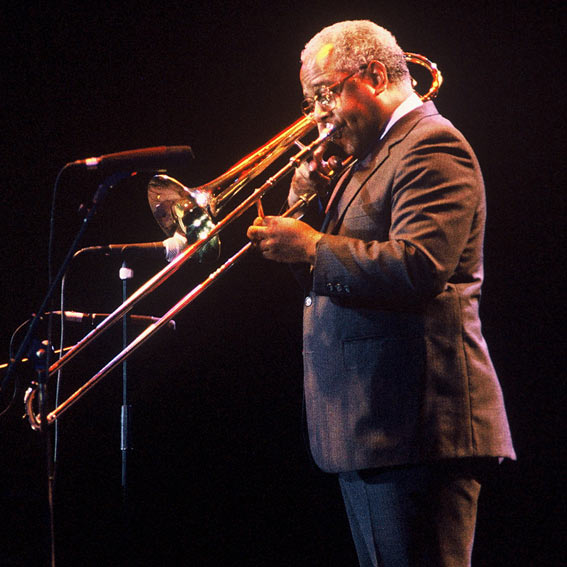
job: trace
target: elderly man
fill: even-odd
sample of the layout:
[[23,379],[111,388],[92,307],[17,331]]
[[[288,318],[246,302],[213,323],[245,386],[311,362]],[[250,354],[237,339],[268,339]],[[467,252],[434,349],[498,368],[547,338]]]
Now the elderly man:
[[[300,77],[305,97],[303,110],[314,117],[320,130],[330,125],[340,128],[334,142],[358,161],[339,180],[326,205],[326,218],[320,231],[297,219],[277,217],[257,218],[247,234],[266,259],[292,263],[301,262],[310,268],[311,283],[304,305],[304,393],[311,453],[321,469],[338,475],[360,565],[401,566],[470,566],[480,484],[483,474],[504,457],[515,458],[500,387],[481,332],[478,310],[483,271],[482,252],[485,217],[484,185],[477,159],[462,134],[429,103],[423,103],[413,91],[404,54],[389,31],[367,21],[340,22],[319,32],[303,50]],[[328,172],[320,153],[296,171],[291,185],[290,202],[303,192],[324,190]]]

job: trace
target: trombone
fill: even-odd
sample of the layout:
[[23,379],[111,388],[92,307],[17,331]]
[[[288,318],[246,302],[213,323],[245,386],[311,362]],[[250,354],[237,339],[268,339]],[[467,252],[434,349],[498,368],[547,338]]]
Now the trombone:
[[[301,118],[214,180],[197,188],[188,188],[166,175],[156,175],[148,184],[148,201],[157,222],[169,237],[184,236],[188,246],[180,252],[161,270],[145,283],[59,359],[48,368],[48,376],[53,375],[110,327],[129,312],[137,302],[149,295],[193,257],[199,257],[218,246],[218,236],[222,230],[255,205],[261,210],[261,198],[282,179],[331,140],[338,130],[334,127],[327,127],[310,143],[303,145],[299,140],[314,130],[316,123],[311,115]],[[160,318],[149,326],[77,390],[44,417],[37,414],[33,409],[38,385],[28,388],[24,400],[27,415],[31,428],[39,431],[42,418],[49,425],[73,405],[105,376],[125,360],[154,334],[169,322],[247,253],[251,246],[250,241],[174,305]],[[276,160],[295,145],[301,149],[285,164],[216,224],[215,219],[228,202]],[[424,101],[430,100],[436,96],[443,80],[437,65],[423,56],[415,53],[405,53],[406,61],[425,67],[430,72],[432,81],[429,91],[419,97]],[[302,195],[282,216],[291,216],[301,212],[315,198],[315,194]],[[351,155],[342,164],[342,171],[354,161]],[[414,89],[416,84],[412,78]]]

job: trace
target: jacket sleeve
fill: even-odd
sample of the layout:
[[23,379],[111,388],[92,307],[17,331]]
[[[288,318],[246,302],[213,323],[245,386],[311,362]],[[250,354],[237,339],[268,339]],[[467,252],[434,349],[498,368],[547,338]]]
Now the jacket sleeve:
[[[357,238],[350,237],[344,222],[338,235],[325,235],[318,244],[313,274],[314,278],[313,289],[317,294],[334,296],[348,300],[359,300],[398,305],[416,305],[439,294],[455,271],[468,240],[475,215],[484,194],[484,189],[480,169],[470,146],[456,130],[440,127],[428,131],[426,135],[408,139],[391,153],[399,152],[399,158],[392,154],[387,160],[395,159],[397,163],[385,184],[386,190],[378,191],[381,204],[390,208],[390,223],[386,239],[378,240],[375,234],[385,231],[372,222],[372,213],[363,221],[369,225],[362,238],[357,231]],[[382,168],[378,168],[372,176],[380,176]]]

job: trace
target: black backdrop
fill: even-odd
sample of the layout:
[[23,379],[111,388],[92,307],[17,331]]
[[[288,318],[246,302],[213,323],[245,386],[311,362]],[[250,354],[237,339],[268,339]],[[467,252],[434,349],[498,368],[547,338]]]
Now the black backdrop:
[[[560,193],[559,136],[561,91],[559,87],[559,35],[563,16],[558,3],[482,2],[363,2],[354,0],[343,6],[336,2],[311,3],[209,2],[205,5],[138,2],[96,9],[75,3],[28,2],[4,12],[2,220],[2,317],[0,349],[6,361],[11,332],[37,309],[47,289],[47,251],[50,208],[56,174],[65,163],[90,156],[156,145],[192,145],[196,157],[189,166],[169,173],[191,187],[211,180],[297,118],[301,93],[297,77],[300,48],[320,27],[345,18],[370,18],[392,30],[405,50],[420,52],[438,63],[446,78],[436,105],[463,131],[477,151],[486,179],[489,209],[486,244],[486,280],[482,308],[484,329],[503,386],[519,461],[502,465],[500,476],[484,488],[475,553],[476,565],[559,565],[562,545],[558,523],[560,509],[561,361],[563,302],[558,292],[562,269],[563,197]],[[235,565],[350,565],[355,561],[335,479],[316,470],[305,452],[301,423],[301,296],[286,268],[250,256],[177,318],[177,331],[163,330],[129,360],[134,449],[131,457],[128,506],[122,504],[120,492],[120,372],[114,372],[60,419],[55,516],[58,565]],[[0,422],[0,500],[2,540],[0,566],[45,565],[48,545],[44,452],[39,438],[22,419],[22,391]],[[81,244],[150,241],[164,238],[145,203],[147,176],[140,175],[113,188]],[[74,263],[67,279],[67,309],[110,312],[121,299],[120,259],[85,257]],[[56,203],[53,265],[57,268],[80,224],[77,207],[90,199],[100,178],[70,171],[62,177]],[[63,391],[70,393],[121,347],[119,333],[111,332],[64,374]],[[135,311],[160,315],[208,272],[203,266],[186,267]],[[223,240],[223,254],[240,246],[249,217],[229,229]],[[134,289],[161,267],[160,261],[135,262]],[[265,204],[266,210],[277,211],[286,191],[284,187]],[[89,328],[69,326],[68,342],[78,340]]]

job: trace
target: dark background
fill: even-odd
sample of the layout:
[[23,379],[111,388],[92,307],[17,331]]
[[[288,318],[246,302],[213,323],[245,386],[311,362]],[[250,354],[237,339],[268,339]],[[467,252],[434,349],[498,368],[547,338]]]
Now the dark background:
[[[485,174],[489,209],[485,251],[486,275],[482,308],[484,330],[502,383],[519,461],[502,465],[500,475],[483,489],[474,559],[476,565],[561,565],[563,544],[559,522],[564,505],[560,496],[563,393],[564,298],[558,293],[563,280],[564,203],[559,141],[563,112],[559,35],[565,27],[560,3],[415,1],[352,2],[290,2],[124,3],[97,9],[74,3],[27,2],[6,10],[3,19],[3,71],[2,280],[1,359],[7,360],[11,333],[38,308],[47,289],[47,256],[50,210],[56,173],[69,161],[123,150],[160,145],[192,145],[196,157],[189,166],[168,173],[190,187],[210,181],[298,117],[301,94],[298,78],[300,48],[321,27],[343,19],[370,18],[392,30],[405,50],[421,53],[438,63],[445,78],[436,106],[464,132],[477,152]],[[60,419],[55,514],[58,565],[353,565],[355,560],[336,481],[313,467],[305,451],[301,423],[301,295],[286,268],[249,256],[175,319],[178,331],[163,330],[134,355],[129,362],[134,448],[129,463],[129,498],[123,506],[120,491],[120,372],[116,370]],[[46,565],[48,545],[45,462],[41,439],[22,418],[22,390],[0,421],[0,566]],[[89,228],[81,246],[164,239],[146,204],[147,176],[141,174],[114,187]],[[66,308],[89,312],[110,312],[121,302],[120,259],[85,256],[74,262],[67,278]],[[89,202],[101,178],[68,170],[61,178],[56,202],[53,269],[57,269],[80,224],[79,204]],[[69,394],[120,349],[120,333],[111,331],[64,373],[62,391]],[[134,310],[160,316],[210,270],[201,266],[187,266]],[[223,235],[223,255],[241,246],[252,213]],[[136,261],[133,290],[164,265],[159,260]],[[265,203],[266,211],[277,211],[286,194],[285,183]],[[67,343],[77,341],[89,328],[68,325]],[[22,388],[33,378],[28,370],[22,373]]]

